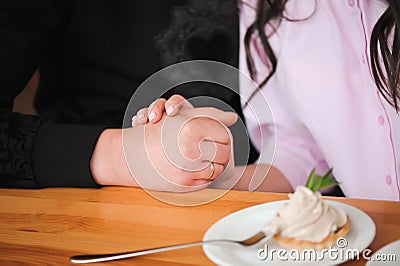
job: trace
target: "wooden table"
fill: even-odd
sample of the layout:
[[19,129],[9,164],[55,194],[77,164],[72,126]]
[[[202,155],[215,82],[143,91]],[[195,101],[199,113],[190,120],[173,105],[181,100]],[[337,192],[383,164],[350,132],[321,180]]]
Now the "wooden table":
[[[59,188],[33,190],[11,189],[0,189],[0,265],[29,264],[51,265],[70,264],[69,256],[85,253],[103,253],[133,250],[200,240],[209,227],[221,218],[235,211],[257,204],[279,200],[288,199],[286,194],[235,191],[231,191],[216,200],[206,204],[191,207],[175,206],[156,199],[139,188],[108,187],[99,189]],[[395,202],[332,198],[354,206],[368,213],[374,221],[377,227],[376,237],[370,247],[374,251],[386,244],[400,238],[400,202]],[[121,265],[213,265],[200,247],[184,249],[150,255],[104,264]],[[346,262],[346,265],[364,265],[365,261]],[[206,189],[199,193],[207,193]]]

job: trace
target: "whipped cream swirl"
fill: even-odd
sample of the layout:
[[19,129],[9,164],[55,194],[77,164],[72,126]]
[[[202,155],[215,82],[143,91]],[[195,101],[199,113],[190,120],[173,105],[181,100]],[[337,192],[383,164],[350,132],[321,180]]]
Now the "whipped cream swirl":
[[335,232],[345,224],[347,220],[347,214],[341,209],[335,207],[324,202],[320,192],[314,192],[304,186],[298,186],[295,193],[289,194],[290,201],[281,209],[276,214],[271,222],[265,229],[271,228],[282,236],[293,238],[300,240],[306,240],[314,242],[322,242],[326,237]]

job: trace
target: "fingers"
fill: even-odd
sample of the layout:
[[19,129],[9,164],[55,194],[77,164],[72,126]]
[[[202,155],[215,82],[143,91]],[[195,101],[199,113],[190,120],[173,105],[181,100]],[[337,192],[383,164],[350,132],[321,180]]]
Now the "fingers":
[[162,118],[165,106],[165,104],[166,100],[163,98],[159,98],[161,99],[158,99],[152,103],[150,105],[148,108],[144,108],[140,109],[134,117],[132,117],[132,126],[145,124],[148,122],[153,123],[157,123]]
[[182,139],[184,141],[189,144],[193,143],[199,143],[206,139],[218,143],[226,144],[230,143],[231,135],[229,129],[225,127],[222,123],[214,119],[206,117],[200,116],[201,117],[192,118],[187,122],[183,126],[181,130],[179,135]]
[[[191,172],[192,180],[205,180],[209,181],[214,180],[220,176],[224,171],[226,165],[230,162],[231,156],[231,146],[212,142],[205,140],[200,143],[200,154],[197,159],[198,162],[203,161],[199,164],[207,163],[206,167],[202,167],[200,171]],[[212,165],[209,163],[212,162]]]
[[148,121],[148,108],[141,108],[133,118],[132,116],[132,126],[144,124]]
[[148,109],[148,121],[151,123],[157,123],[162,117],[164,111],[166,99],[162,98],[161,98],[159,99],[158,99],[151,104]]
[[193,105],[189,102],[182,96],[177,94],[175,94],[168,99],[165,104],[165,109],[168,116],[172,116],[171,117],[176,115],[180,109],[187,108],[193,108]]
[[[186,100],[183,96],[177,94],[172,96],[167,100],[163,98],[158,99],[151,104],[148,108],[143,108],[138,111],[137,115],[132,118],[132,126],[140,124],[144,124],[148,122],[155,124],[161,120],[164,111],[171,117],[177,115],[180,110],[186,110],[188,115],[193,117],[197,116],[201,116],[210,117],[215,119],[227,126],[235,124],[238,118],[237,114],[230,112],[223,111],[219,109],[211,107],[195,108],[193,106],[190,102]],[[185,114],[183,111],[180,113]]]
[[182,110],[181,112],[182,114],[186,114],[192,117],[207,117],[212,118],[220,122],[226,126],[231,126],[236,123],[236,122],[238,118],[237,113],[224,111],[216,108],[210,107],[198,107],[200,108],[195,108],[188,110]]
[[[184,159],[192,162],[196,161],[199,162],[211,161],[220,164],[224,165],[228,163],[231,157],[232,150],[230,143],[226,144],[218,143],[208,140],[204,140],[199,143],[196,148],[196,142],[194,141],[191,143],[187,143],[184,145],[180,145],[179,149]],[[186,164],[187,170],[193,169],[191,166],[187,166],[190,164]],[[185,163],[179,163],[178,161],[177,165],[185,165]],[[198,168],[194,166],[194,170],[195,169]]]
[[192,180],[204,180],[205,182],[209,182],[214,180],[221,176],[224,171],[224,166],[213,162],[207,162],[207,166],[201,172],[195,173],[197,174],[192,177]]
[[[214,162],[214,167],[215,169],[213,175],[209,176],[210,181],[211,180],[214,180],[221,176],[225,169],[224,165],[219,164],[215,163]],[[211,172],[211,169],[210,170]]]
[[221,144],[205,140],[200,143],[201,157],[202,161],[211,161],[218,164],[224,165],[228,164],[229,161],[231,157],[231,145]]

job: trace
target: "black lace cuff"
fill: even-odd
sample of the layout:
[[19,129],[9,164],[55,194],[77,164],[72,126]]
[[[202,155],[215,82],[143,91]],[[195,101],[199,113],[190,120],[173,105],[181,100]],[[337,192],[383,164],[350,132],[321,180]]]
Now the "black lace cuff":
[[34,177],[32,163],[32,153],[36,136],[41,127],[45,124],[45,121],[36,116],[24,115],[16,113],[12,113],[6,110],[0,110],[0,187],[38,188],[38,185]]
[[86,187],[93,188],[100,187],[94,180],[91,174],[90,167],[90,160],[100,133],[106,128],[103,126],[75,125],[64,125],[46,121],[37,116],[25,115],[11,112],[4,110],[0,110],[0,187],[36,188],[51,187]]

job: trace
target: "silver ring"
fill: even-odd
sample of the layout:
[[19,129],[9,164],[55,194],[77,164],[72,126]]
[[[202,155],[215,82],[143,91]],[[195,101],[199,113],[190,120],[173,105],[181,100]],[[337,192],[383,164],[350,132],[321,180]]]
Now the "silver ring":
[[213,162],[210,162],[210,170],[211,170],[210,174],[207,178],[207,180],[212,180],[213,177],[215,172],[215,166]]

